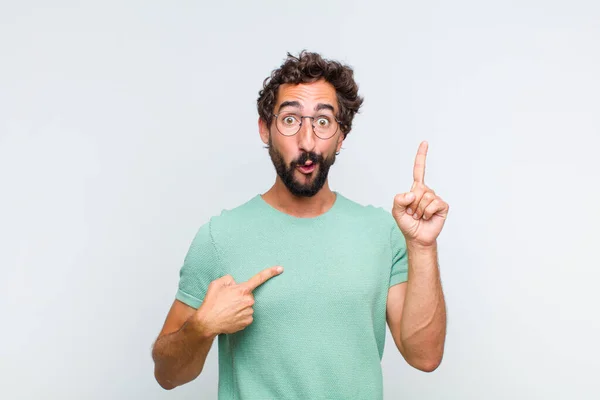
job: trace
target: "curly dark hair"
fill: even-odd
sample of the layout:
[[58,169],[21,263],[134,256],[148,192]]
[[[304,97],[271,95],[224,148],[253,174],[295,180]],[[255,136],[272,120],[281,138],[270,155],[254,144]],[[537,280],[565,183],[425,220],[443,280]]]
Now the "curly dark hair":
[[351,129],[354,116],[359,110],[363,102],[363,98],[358,95],[358,86],[354,80],[354,73],[352,68],[337,61],[324,59],[319,54],[302,50],[297,57],[287,52],[287,58],[279,68],[272,71],[271,75],[264,80],[262,89],[257,100],[258,115],[270,126],[273,118],[272,114],[276,103],[279,86],[287,83],[291,84],[310,83],[323,79],[329,83],[335,88],[339,107],[337,118],[340,122],[340,126],[345,138]]

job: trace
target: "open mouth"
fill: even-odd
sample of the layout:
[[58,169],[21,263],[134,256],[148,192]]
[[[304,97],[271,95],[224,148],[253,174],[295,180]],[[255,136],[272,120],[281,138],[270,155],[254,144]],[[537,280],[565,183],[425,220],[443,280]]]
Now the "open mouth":
[[309,174],[313,172],[316,167],[316,164],[312,163],[314,164],[299,166],[296,168],[301,171],[301,172],[305,174]]

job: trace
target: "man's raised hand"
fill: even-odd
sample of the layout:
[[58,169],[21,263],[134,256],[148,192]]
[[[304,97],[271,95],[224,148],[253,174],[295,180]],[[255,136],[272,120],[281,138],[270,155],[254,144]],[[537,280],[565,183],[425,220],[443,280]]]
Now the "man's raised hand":
[[395,196],[393,205],[392,214],[395,219],[407,242],[409,242],[423,246],[431,246],[435,244],[443,226],[449,210],[449,205],[436,195],[434,191],[425,185],[424,180],[428,143],[424,140],[420,145],[416,156],[413,171],[413,183],[410,191]]

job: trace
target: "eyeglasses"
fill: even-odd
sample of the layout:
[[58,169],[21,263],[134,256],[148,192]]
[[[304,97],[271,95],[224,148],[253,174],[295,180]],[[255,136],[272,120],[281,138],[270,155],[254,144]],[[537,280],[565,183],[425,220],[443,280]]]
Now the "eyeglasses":
[[276,127],[281,134],[285,136],[293,136],[299,131],[303,123],[304,118],[309,118],[313,120],[312,123],[313,131],[317,137],[325,140],[334,136],[338,130],[340,122],[331,114],[323,114],[315,116],[303,116],[291,111],[285,111],[273,115],[276,119]]

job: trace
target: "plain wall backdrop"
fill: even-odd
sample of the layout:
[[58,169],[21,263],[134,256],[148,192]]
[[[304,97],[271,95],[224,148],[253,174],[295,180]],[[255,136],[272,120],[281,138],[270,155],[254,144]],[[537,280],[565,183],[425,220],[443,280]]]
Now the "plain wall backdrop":
[[449,218],[438,240],[441,275],[448,305],[448,328],[445,357],[439,369],[429,375],[412,368],[400,357],[388,330],[383,361],[385,399],[598,399],[600,362],[598,227],[600,220],[600,4],[596,1],[488,1],[360,2],[356,1],[254,2],[149,1],[55,2],[3,0],[0,4],[0,370],[1,399],[216,399],[218,372],[216,340],[199,379],[167,392],[154,381],[150,350],[176,293],[179,269],[196,230],[210,217],[266,191],[276,178],[274,169],[258,135],[256,101],[264,79],[291,53],[306,49],[352,65],[365,102],[330,174],[330,187],[361,203],[391,208],[394,195],[410,190],[415,153],[421,140],[430,141],[425,183],[450,204]]

